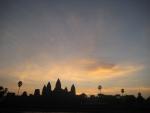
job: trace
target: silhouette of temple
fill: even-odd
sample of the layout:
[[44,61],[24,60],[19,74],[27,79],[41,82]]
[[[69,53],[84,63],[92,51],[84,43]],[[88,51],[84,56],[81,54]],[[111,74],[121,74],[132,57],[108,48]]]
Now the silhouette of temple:
[[[51,88],[51,84],[49,81],[46,86],[45,84],[42,89],[41,95],[43,96],[47,96],[56,95],[56,96],[60,95],[64,95],[64,94],[68,95],[72,95],[73,96],[74,95],[75,97],[76,93],[76,89],[74,84],[72,85],[70,90],[69,92],[67,87],[64,88],[66,89],[62,89],[61,84],[61,82],[59,78],[58,78],[56,82],[56,84],[53,90]],[[40,90],[39,89],[35,89],[34,94],[34,96],[40,96]]]
[[40,89],[35,89],[34,94],[34,96],[40,96]]
[[[118,94],[114,95],[103,95],[105,94],[92,95],[88,96],[84,93],[76,95],[76,89],[74,84],[72,84],[70,90],[66,87],[63,89],[61,86],[61,82],[59,78],[56,82],[54,89],[52,90],[51,84],[49,81],[46,86],[45,84],[43,87],[41,92],[40,89],[35,89],[34,94],[29,94],[25,91],[20,95],[16,95],[12,92],[8,92],[8,89],[1,86],[0,87],[0,107],[2,110],[0,109],[0,113],[4,111],[8,111],[10,107],[10,112],[14,107],[14,110],[21,110],[23,111],[27,109],[32,111],[33,110],[38,110],[42,111],[46,110],[51,111],[55,110],[59,112],[60,112],[59,109],[66,111],[69,109],[70,110],[82,111],[83,110],[93,112],[90,110],[97,111],[107,111],[118,110],[122,111],[126,110],[130,110],[132,111],[137,109],[137,111],[141,110],[142,112],[143,113],[143,110],[149,110],[150,112],[150,95],[147,99],[143,98],[142,94],[139,92],[136,98],[134,95],[123,95]],[[123,92],[123,90],[120,91]]]
[[76,90],[74,84],[71,86],[71,90],[70,93],[74,95],[76,95]]

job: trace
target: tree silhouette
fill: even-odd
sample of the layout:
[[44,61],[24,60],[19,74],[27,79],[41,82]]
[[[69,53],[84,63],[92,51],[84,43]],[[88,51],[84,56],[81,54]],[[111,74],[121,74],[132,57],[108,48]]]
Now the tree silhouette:
[[0,87],[0,91],[2,91],[4,89],[1,85]]
[[22,96],[27,96],[27,92],[25,90],[22,94]]
[[18,84],[18,96],[19,94],[20,88],[22,85],[23,84],[22,81],[19,81]]
[[125,91],[124,89],[121,89],[122,97]]
[[138,92],[137,101],[138,103],[142,104],[144,101],[144,99],[141,93],[142,92]]
[[0,87],[0,96],[1,98],[4,94],[4,89],[1,85]]
[[8,88],[5,88],[4,91],[4,93],[7,93],[8,92]]
[[99,84],[98,89],[100,92],[101,95],[102,86],[100,85]]

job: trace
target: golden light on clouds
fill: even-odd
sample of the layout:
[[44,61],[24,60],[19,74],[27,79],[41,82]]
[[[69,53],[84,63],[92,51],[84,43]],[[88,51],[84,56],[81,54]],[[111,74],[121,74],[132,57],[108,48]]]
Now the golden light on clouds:
[[23,63],[17,67],[1,70],[1,74],[9,75],[10,74],[15,77],[17,77],[21,80],[26,81],[30,80],[33,81],[41,81],[41,78],[43,81],[47,81],[50,80],[54,81],[58,78],[62,79],[63,80],[68,80],[68,77],[70,81],[82,82],[83,81],[92,81],[106,79],[121,76],[127,76],[132,73],[136,72],[144,68],[140,65],[131,65],[115,64],[107,62],[103,62],[98,60],[88,59],[72,59],[74,60],[69,60],[65,62],[50,62],[49,64],[45,65],[41,65],[37,63],[33,62],[29,62]]
[[[42,85],[46,84],[49,80],[53,83],[52,86],[54,89],[55,82],[59,77],[62,82],[64,88],[66,86],[70,87],[69,86],[74,82],[76,86],[77,84],[77,93],[81,93],[84,92],[88,94],[96,94],[98,93],[97,86],[94,86],[92,83],[97,83],[101,81],[102,80],[104,81],[108,79],[117,77],[126,76],[130,76],[135,73],[143,69],[144,67],[140,65],[135,65],[127,64],[129,65],[113,63],[101,61],[97,59],[85,59],[79,58],[81,59],[74,59],[63,61],[55,61],[46,59],[46,61],[52,61],[47,63],[36,62],[32,61],[32,60],[24,62],[24,63],[16,65],[16,66],[3,69],[0,70],[0,75],[7,75],[7,78],[14,80],[15,83],[19,80],[23,81],[25,85],[23,86],[22,91],[25,90],[32,93],[33,92],[35,88],[42,88]],[[103,90],[105,93],[118,92],[119,88],[106,88]],[[12,85],[8,87],[16,92],[17,90],[16,83]],[[82,86],[82,84],[86,84],[90,82],[91,82],[91,83],[90,89],[88,86]],[[65,80],[67,82],[63,83]]]
[[143,68],[142,66],[138,67],[134,66],[121,66],[117,65],[119,66],[107,67],[100,67],[102,66],[95,68],[97,69],[93,69],[92,72],[90,69],[89,74],[94,75],[96,76],[101,75],[101,77],[108,78],[120,76],[127,75],[130,73],[138,71]]

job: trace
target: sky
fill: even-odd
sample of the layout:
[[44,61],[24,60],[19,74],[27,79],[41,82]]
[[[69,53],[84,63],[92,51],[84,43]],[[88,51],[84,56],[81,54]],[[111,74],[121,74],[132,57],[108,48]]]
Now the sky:
[[63,89],[66,85],[69,91],[72,84],[75,84],[77,93],[96,94],[100,93],[97,89],[98,85],[102,85],[102,93],[107,94],[121,94],[120,89],[125,88],[125,94],[134,94],[136,97],[138,92],[142,93],[144,97],[150,96],[150,77],[149,73],[150,67],[150,54],[149,50],[150,42],[150,4],[149,0],[1,0],[0,3],[0,85],[8,88],[10,91],[17,92],[18,88],[16,83],[20,80],[24,83],[21,88],[21,92],[26,91],[29,93],[33,93],[35,88],[39,88],[42,89],[43,85],[48,83],[50,81],[53,89],[55,87],[55,83],[58,78],[60,78]]

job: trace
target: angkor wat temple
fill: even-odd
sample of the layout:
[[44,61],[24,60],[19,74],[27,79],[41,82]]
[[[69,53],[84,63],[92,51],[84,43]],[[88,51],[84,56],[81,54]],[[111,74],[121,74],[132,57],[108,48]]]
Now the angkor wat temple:
[[[113,95],[107,95],[103,94],[93,95],[87,96],[87,95],[83,93],[78,95],[76,95],[76,89],[73,83],[69,92],[66,86],[64,89],[61,87],[61,83],[59,79],[58,79],[55,86],[53,90],[52,90],[50,82],[47,83],[47,85],[44,85],[41,92],[40,93],[40,89],[35,89],[34,94],[27,95],[27,93],[25,90],[22,94],[18,95],[14,95],[16,94],[5,90],[2,90],[5,88],[0,87],[0,113],[3,112],[14,112],[19,111],[19,113],[23,111],[62,111],[77,111],[88,112],[86,111],[95,112],[107,111],[109,112],[113,110],[114,111],[129,111],[134,112],[132,111],[137,111],[141,113],[145,112],[150,111],[150,97],[146,98],[148,99],[143,98],[141,93],[138,93],[138,96],[136,97],[133,95],[117,95],[119,94]],[[6,96],[5,94],[4,96],[5,92],[6,91]]]
[[[48,82],[48,84],[43,86],[42,92],[42,96],[46,96],[59,95],[76,95],[76,90],[74,84],[71,86],[71,90],[69,92],[66,86],[65,89],[62,89],[61,85],[61,81],[58,79],[56,82],[56,84],[54,90],[52,90],[50,82]],[[40,89],[35,89],[34,94],[34,96],[40,96]]]

